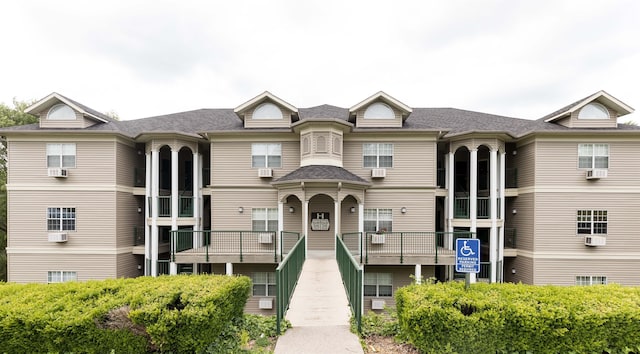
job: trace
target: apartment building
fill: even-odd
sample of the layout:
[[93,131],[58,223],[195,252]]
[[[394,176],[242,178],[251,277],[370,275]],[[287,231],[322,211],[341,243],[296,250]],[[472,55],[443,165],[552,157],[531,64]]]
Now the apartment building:
[[381,91],[348,108],[325,105],[301,109],[266,91],[232,109],[204,109],[120,122],[55,92],[32,105],[27,112],[39,117],[38,124],[6,128],[0,131],[6,138],[8,158],[8,276],[10,282],[52,282],[181,273],[247,274],[254,280],[253,296],[246,308],[251,312],[272,313],[275,290],[274,269],[302,235],[306,235],[308,251],[334,251],[338,236],[364,268],[364,292],[366,309],[393,304],[393,292],[417,277],[451,281],[463,275],[454,272],[454,238],[475,237],[481,241],[481,271],[475,281],[565,285],[611,283],[640,286],[640,247],[636,234],[640,227],[640,127],[620,123],[618,119],[634,109],[602,90],[535,121],[449,108],[413,108]]

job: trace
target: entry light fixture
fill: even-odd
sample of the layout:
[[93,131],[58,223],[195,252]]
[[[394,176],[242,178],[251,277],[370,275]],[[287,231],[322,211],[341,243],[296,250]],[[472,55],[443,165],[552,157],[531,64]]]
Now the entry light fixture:
[[355,213],[356,209],[355,207],[351,207],[350,209],[350,213]]
[[402,214],[405,214],[407,212],[407,208],[406,207],[402,207],[400,210]]
[[139,214],[142,213],[142,209],[143,208],[139,207],[138,206],[137,211]]
[[290,206],[288,210],[289,210],[290,213],[294,213],[295,212],[295,208],[292,206]]
[[512,209],[512,213],[513,215],[517,214],[517,209],[515,208]]
[[512,274],[516,274],[516,268],[512,268],[511,270]]
[[239,208],[238,206],[238,213],[243,213],[244,209],[241,205]]

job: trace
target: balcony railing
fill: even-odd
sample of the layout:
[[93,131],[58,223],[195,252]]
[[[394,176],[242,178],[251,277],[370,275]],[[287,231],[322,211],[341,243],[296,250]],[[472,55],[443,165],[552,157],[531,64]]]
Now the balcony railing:
[[179,199],[179,217],[193,217],[193,200],[194,198],[190,196],[180,196]]
[[437,264],[440,256],[455,256],[455,239],[460,238],[471,238],[474,233],[468,232],[389,232],[381,234],[366,232],[364,233],[344,233],[341,238],[345,245],[352,255],[360,257],[360,263],[369,264],[369,257],[397,257],[400,264],[404,263],[405,258],[409,256],[433,256]]
[[455,197],[454,202],[454,217],[457,218],[468,219],[470,215],[469,197],[465,197]]
[[363,267],[356,261],[348,247],[339,237],[336,237],[336,258],[344,286],[348,296],[348,300],[351,308],[353,317],[356,323],[357,332],[361,333],[361,325],[363,294],[362,295],[363,275]]
[[[454,202],[454,218],[467,219],[470,217],[470,207],[469,202],[470,198],[467,196],[462,197],[455,197]],[[491,207],[490,201],[490,197],[477,197],[476,214],[478,219],[486,219],[490,218]],[[500,201],[498,198],[497,210],[498,214],[500,211]]]
[[[244,262],[244,257],[250,255],[273,255],[274,262],[278,262],[279,257],[281,261],[300,238],[300,234],[295,232],[282,232],[280,235],[280,240],[276,240],[277,232],[271,231],[217,231],[205,230],[201,231],[187,230],[171,230],[171,259],[175,261],[176,254],[186,255],[201,256],[205,262],[209,262],[211,257],[219,254],[238,256],[240,262]],[[280,256],[278,257],[278,249],[277,244],[280,244]]]
[[171,217],[171,196],[159,196],[158,199],[158,216],[161,217]]
[[158,260],[157,263],[157,271],[158,275],[169,275],[170,273],[170,260]]
[[489,197],[478,197],[477,200],[477,218],[482,219],[486,219],[490,217],[490,201]]
[[276,304],[276,330],[277,334],[281,334],[281,323],[284,318],[284,314],[289,307],[289,304],[300,275],[304,263],[306,258],[306,240],[304,236],[291,248],[291,252],[282,261],[276,269],[276,287],[277,291]]

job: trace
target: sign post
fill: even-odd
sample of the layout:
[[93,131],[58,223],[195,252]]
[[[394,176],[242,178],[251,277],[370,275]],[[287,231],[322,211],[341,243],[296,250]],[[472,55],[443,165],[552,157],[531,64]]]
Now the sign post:
[[456,268],[456,272],[465,273],[465,287],[467,290],[470,286],[470,273],[480,273],[480,243],[479,239],[463,238],[458,238],[456,241],[456,255],[455,260]]

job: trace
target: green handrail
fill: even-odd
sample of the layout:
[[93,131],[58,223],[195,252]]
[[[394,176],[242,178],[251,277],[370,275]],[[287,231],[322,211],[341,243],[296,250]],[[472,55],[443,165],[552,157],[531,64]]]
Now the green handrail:
[[336,259],[348,297],[349,303],[355,319],[358,333],[361,333],[362,310],[363,298],[363,269],[355,260],[342,240],[336,234]]
[[276,328],[277,334],[281,334],[281,324],[285,313],[289,306],[290,301],[296,286],[304,263],[306,258],[306,239],[303,235],[296,243],[292,249],[276,269]]

